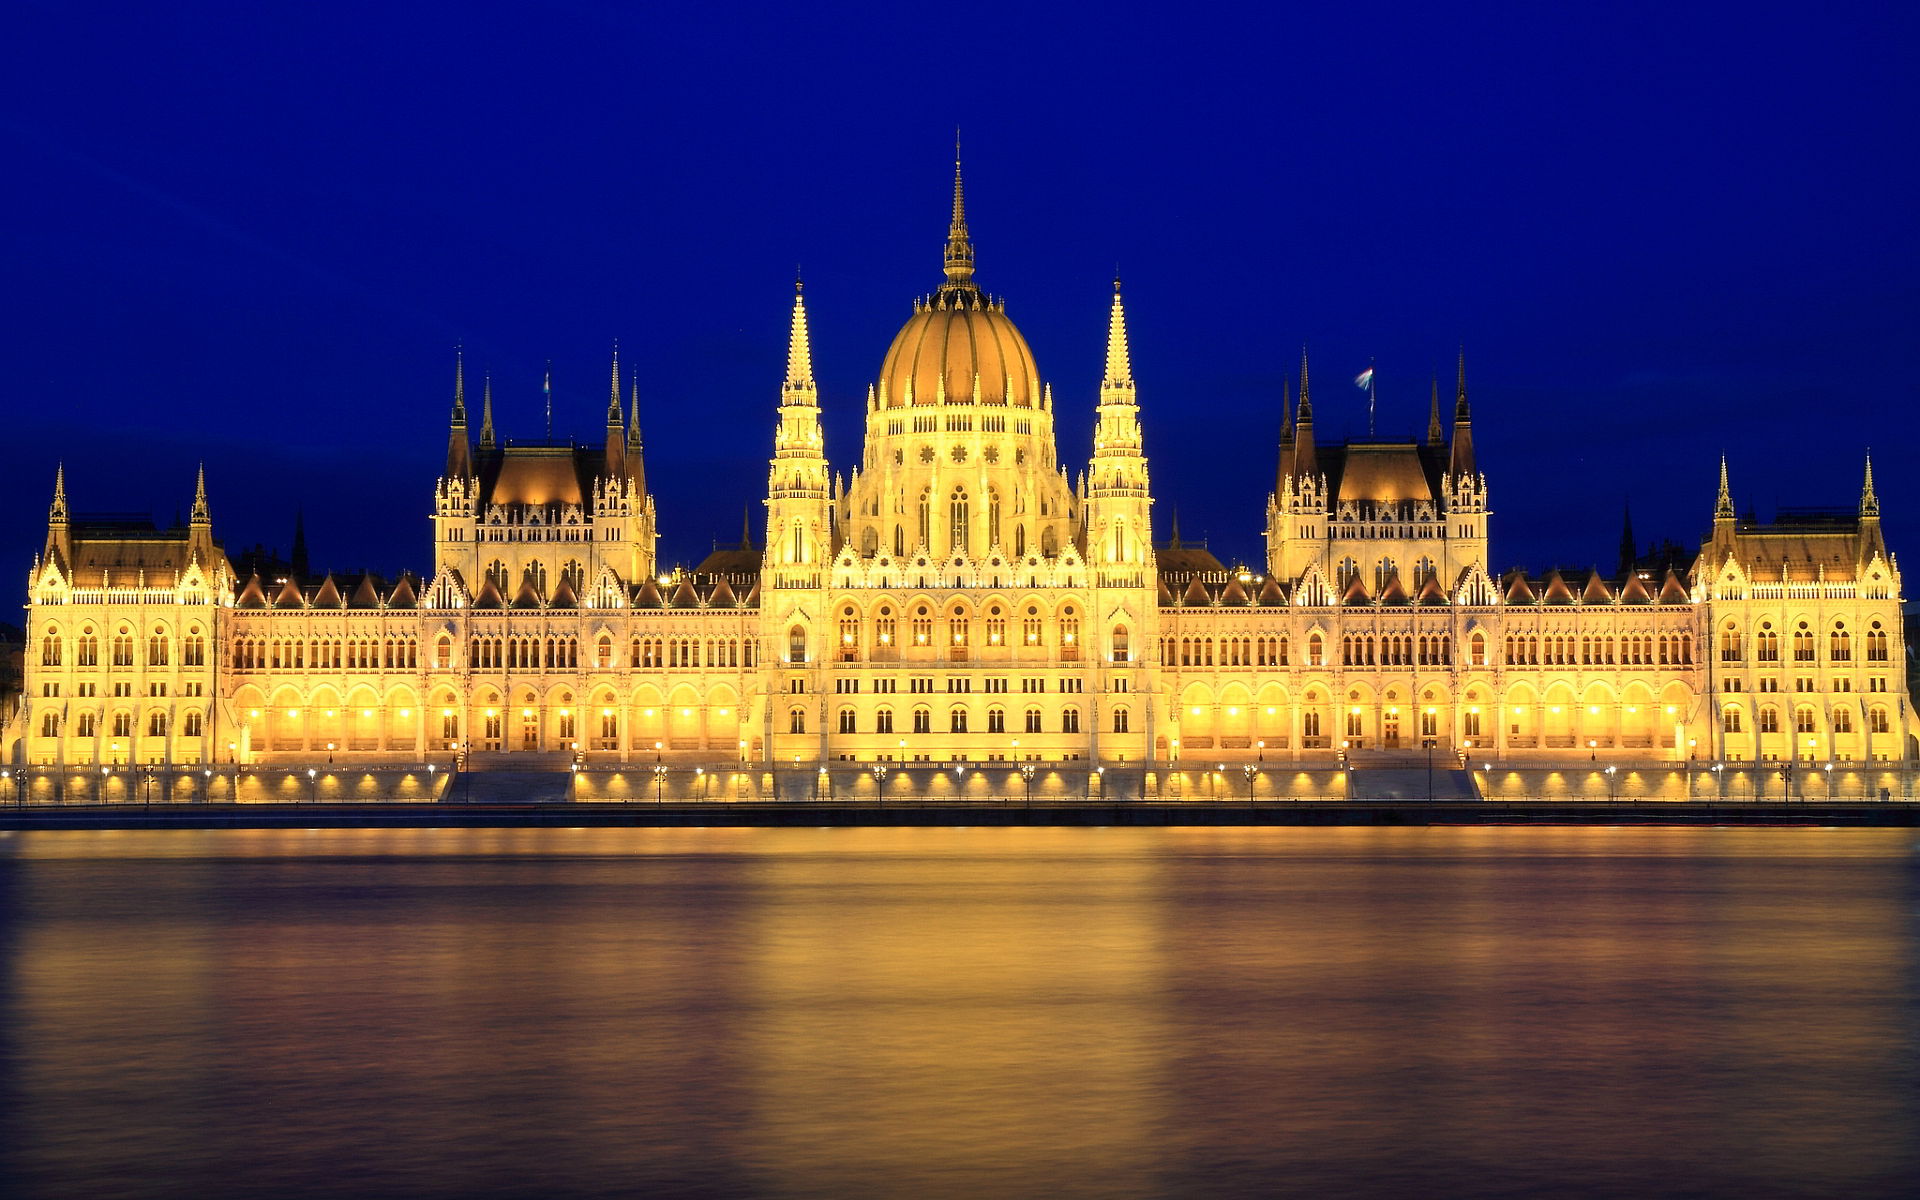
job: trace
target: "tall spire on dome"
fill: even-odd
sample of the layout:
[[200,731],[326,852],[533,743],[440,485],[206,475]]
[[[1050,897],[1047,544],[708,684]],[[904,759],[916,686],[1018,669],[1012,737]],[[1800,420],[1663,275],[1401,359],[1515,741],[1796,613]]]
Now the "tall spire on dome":
[[620,376],[617,338],[613,344],[610,398],[606,418],[604,453],[605,457],[605,478],[611,480],[623,479],[627,474],[626,449],[627,436],[624,424],[624,415],[619,394]]
[[1455,415],[1450,460],[1450,474],[1455,477],[1472,477],[1477,475],[1466,383],[1463,346],[1459,354]]
[[619,394],[620,386],[620,372],[618,356],[618,343],[616,338],[613,343],[612,355],[611,388],[607,419],[609,427],[621,426],[624,434],[624,418]]
[[483,421],[480,442],[481,449],[492,449],[495,444],[495,436],[491,395],[491,380],[489,372],[486,378],[484,386],[483,411]]
[[1133,388],[1120,280],[1117,275],[1113,283],[1114,292],[1110,313],[1109,337],[1107,351],[1105,386],[1112,388]]
[[813,391],[814,387],[807,322],[802,295],[803,283],[796,277],[794,303],[791,316],[789,350],[786,386],[789,391]]
[[1731,493],[1726,459],[1723,453],[1720,460],[1719,479],[1715,513],[1715,521],[1733,521],[1736,516],[1734,502]]
[[972,278],[974,267],[974,252],[970,240],[966,223],[960,153],[959,132],[956,128],[954,185],[949,235],[946,247],[944,265],[947,284],[941,291],[976,291]]
[[456,376],[450,427],[446,472],[447,478],[464,478],[473,474],[470,442],[468,432],[468,416],[464,398],[463,350],[456,346]]
[[1313,433],[1307,348],[1303,345],[1302,351],[1298,399],[1295,419],[1292,455],[1292,474],[1296,477],[1317,477],[1319,473],[1316,446]]

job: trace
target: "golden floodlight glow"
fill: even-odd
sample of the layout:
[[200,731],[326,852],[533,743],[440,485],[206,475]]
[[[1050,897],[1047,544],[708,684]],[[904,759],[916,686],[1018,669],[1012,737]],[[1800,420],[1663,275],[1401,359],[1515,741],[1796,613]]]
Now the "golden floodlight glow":
[[1269,706],[1266,711],[1268,715],[1273,715],[1277,711],[1275,707]]
[[486,715],[489,717],[493,717],[497,715],[496,710],[492,708],[486,709]]
[[249,716],[257,719],[260,715],[259,710],[250,710]]
[[287,709],[287,715],[291,717],[297,717],[300,710],[296,707]]
[[643,715],[649,717],[654,716],[654,710],[648,709],[643,710]]
[[523,708],[522,713],[523,717],[529,717],[533,715],[533,710],[530,708]]
[[1194,707],[1191,714],[1196,716],[1201,715],[1202,709],[1198,707]]
[[1589,706],[1589,713],[1596,716],[1599,710],[1597,706]]
[[683,708],[683,716],[691,716],[691,708]]
[[453,710],[450,708],[443,708],[442,713],[443,717],[449,717],[453,715]]
[[1671,705],[1666,708],[1667,714],[1671,715],[1676,712],[1676,707]]
[[725,708],[718,709],[718,715],[723,716],[727,716],[729,710]]
[[402,708],[399,714],[402,718],[406,718],[410,716],[410,709]]
[[370,717],[372,714],[371,710],[367,709],[363,709],[362,712],[363,717]]

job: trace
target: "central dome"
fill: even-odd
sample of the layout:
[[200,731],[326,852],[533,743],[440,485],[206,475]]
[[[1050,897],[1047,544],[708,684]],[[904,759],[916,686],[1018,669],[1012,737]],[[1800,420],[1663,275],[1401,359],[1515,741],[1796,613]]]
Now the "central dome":
[[1037,367],[1028,344],[1000,306],[990,304],[970,288],[947,287],[931,304],[920,306],[891,343],[882,367],[883,408],[953,402],[1036,407]]
[[895,337],[884,359],[880,380],[880,408],[938,405],[946,402],[1039,407],[1038,370],[1028,344],[1004,312],[1004,302],[995,303],[982,294],[973,281],[974,257],[966,226],[960,166],[956,160],[952,217],[945,258],[946,282],[929,302],[915,301],[915,313]]

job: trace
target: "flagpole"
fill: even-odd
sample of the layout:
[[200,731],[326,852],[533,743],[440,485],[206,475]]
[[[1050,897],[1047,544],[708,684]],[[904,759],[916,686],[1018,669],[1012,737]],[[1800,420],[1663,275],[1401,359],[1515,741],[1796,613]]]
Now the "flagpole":
[[1376,383],[1374,359],[1370,357],[1368,379],[1369,401],[1369,440],[1375,439],[1375,389]]

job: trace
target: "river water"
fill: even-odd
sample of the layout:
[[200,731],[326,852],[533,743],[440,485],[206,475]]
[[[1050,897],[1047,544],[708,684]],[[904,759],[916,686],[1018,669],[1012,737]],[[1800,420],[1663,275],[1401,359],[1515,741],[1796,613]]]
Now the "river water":
[[447,830],[40,833],[0,835],[0,1193],[10,1196],[1159,1196],[1274,1194],[1366,1196],[1892,1196],[1920,1191],[1920,956],[1914,831],[1464,828],[1454,829]]

